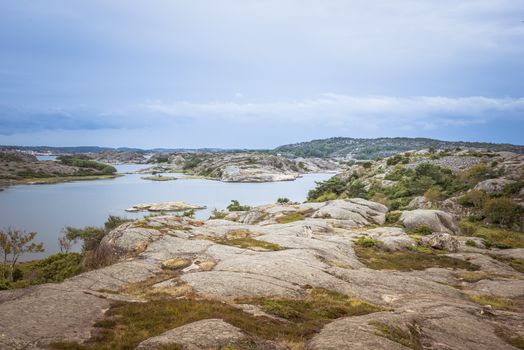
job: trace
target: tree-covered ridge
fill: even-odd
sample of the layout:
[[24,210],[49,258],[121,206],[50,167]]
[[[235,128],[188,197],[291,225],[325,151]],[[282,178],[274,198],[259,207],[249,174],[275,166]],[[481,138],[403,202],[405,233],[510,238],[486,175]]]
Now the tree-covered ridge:
[[273,151],[285,155],[305,157],[351,157],[357,159],[373,159],[387,157],[401,152],[431,148],[436,149],[453,149],[459,147],[478,148],[482,148],[493,151],[509,151],[522,154],[524,151],[524,146],[507,144],[499,144],[478,142],[444,141],[425,138],[377,138],[373,139],[357,138],[335,137],[336,138],[323,139],[280,146]]

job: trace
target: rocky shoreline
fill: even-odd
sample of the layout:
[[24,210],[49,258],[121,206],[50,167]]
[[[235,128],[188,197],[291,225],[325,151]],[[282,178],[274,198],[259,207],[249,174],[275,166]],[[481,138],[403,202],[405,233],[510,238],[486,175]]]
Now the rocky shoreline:
[[[109,233],[101,243],[120,259],[118,263],[71,278],[62,283],[0,292],[1,330],[0,344],[3,349],[42,349],[52,342],[95,340],[98,329],[116,305],[146,305],[163,301],[177,305],[183,301],[199,304],[219,301],[225,307],[239,308],[241,314],[263,324],[270,322],[282,323],[281,327],[297,321],[286,313],[264,306],[264,300],[295,300],[297,304],[325,289],[375,306],[376,310],[365,315],[326,319],[321,327],[296,346],[307,349],[407,349],[419,343],[424,348],[483,349],[515,349],[510,344],[511,337],[524,336],[523,323],[524,275],[499,258],[524,259],[524,249],[486,250],[466,245],[467,237],[460,236],[456,220],[448,214],[433,210],[406,211],[397,225],[385,226],[389,209],[378,203],[356,198],[352,199],[292,205],[267,205],[229,214],[227,219],[200,221],[185,217],[159,216],[124,224]],[[138,349],[155,349],[176,343],[182,349],[219,348],[243,340],[251,344],[250,349],[286,349],[285,339],[277,336],[265,339],[232,320],[227,321],[216,317],[205,317],[143,339],[133,345]],[[411,268],[380,268],[375,265],[382,251],[392,256],[410,253]],[[430,240],[425,241],[408,232],[422,224],[435,231]],[[436,242],[452,242],[445,251]],[[393,331],[403,336],[392,337]]]

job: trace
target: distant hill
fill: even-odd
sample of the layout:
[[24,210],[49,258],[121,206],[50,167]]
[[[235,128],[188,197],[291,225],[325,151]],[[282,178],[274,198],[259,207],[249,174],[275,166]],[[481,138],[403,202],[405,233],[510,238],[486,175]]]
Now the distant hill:
[[334,138],[316,140],[280,146],[272,151],[288,156],[332,158],[339,157],[351,157],[357,159],[375,159],[390,156],[401,152],[431,148],[438,149],[450,149],[460,147],[466,147],[483,148],[494,151],[509,151],[522,154],[524,153],[524,146],[507,144],[499,144],[478,142],[446,141],[424,138],[406,138],[402,137],[394,138],[377,138],[373,139],[355,138],[336,137]]

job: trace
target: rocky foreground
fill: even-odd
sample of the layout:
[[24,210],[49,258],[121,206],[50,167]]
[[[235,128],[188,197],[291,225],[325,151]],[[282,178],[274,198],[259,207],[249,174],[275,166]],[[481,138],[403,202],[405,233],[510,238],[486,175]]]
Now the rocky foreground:
[[[422,209],[404,211],[396,223],[385,225],[389,215],[387,206],[362,199],[347,199],[292,205],[268,205],[241,212],[231,212],[223,219],[200,221],[185,217],[159,216],[124,224],[112,231],[103,239],[100,250],[112,252],[119,260],[115,264],[79,275],[60,283],[0,292],[0,349],[44,349],[52,343],[55,349],[360,349],[516,349],[524,336],[524,273],[518,271],[518,262],[524,260],[524,249],[482,249],[466,243],[471,237],[461,237],[454,216],[438,210]],[[432,234],[423,236],[408,233],[421,226],[430,228]],[[84,348],[70,342],[84,343]]]

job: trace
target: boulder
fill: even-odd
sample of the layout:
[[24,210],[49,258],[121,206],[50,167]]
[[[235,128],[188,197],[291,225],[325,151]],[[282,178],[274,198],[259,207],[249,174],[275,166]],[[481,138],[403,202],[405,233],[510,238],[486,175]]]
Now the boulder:
[[416,209],[418,210],[406,211],[403,212],[400,218],[400,223],[409,230],[414,230],[423,227],[428,227],[433,232],[443,232],[451,234],[457,234],[459,231],[457,221],[454,216],[443,211],[438,210]]
[[144,228],[136,227],[131,223],[126,223],[111,231],[102,239],[101,246],[109,247],[119,256],[125,256],[125,255],[141,253],[150,243],[158,239],[162,236],[162,233],[157,230],[150,228]]
[[394,227],[380,227],[365,231],[362,233],[373,239],[381,241],[380,245],[382,249],[389,251],[394,251],[413,246],[417,245],[416,241],[407,235],[402,228]]
[[436,249],[442,250],[446,250],[452,252],[458,251],[459,245],[459,241],[453,236],[447,233],[440,232],[436,232],[429,236],[422,237],[422,244],[429,247]]
[[495,194],[501,194],[504,190],[506,186],[510,184],[515,182],[515,181],[502,178],[498,178],[496,179],[490,179],[480,182],[476,185],[474,189],[479,190],[481,190],[487,193],[492,195]]
[[433,204],[429,201],[423,196],[418,196],[414,198],[413,198],[408,205],[409,208],[414,209],[430,209],[432,205]]
[[136,350],[154,350],[159,349],[168,345],[172,345],[176,344],[181,346],[187,350],[210,349],[219,349],[231,343],[237,342],[248,338],[241,330],[220,319],[207,319],[187,324],[167,331],[158,336],[147,339],[139,344]]

